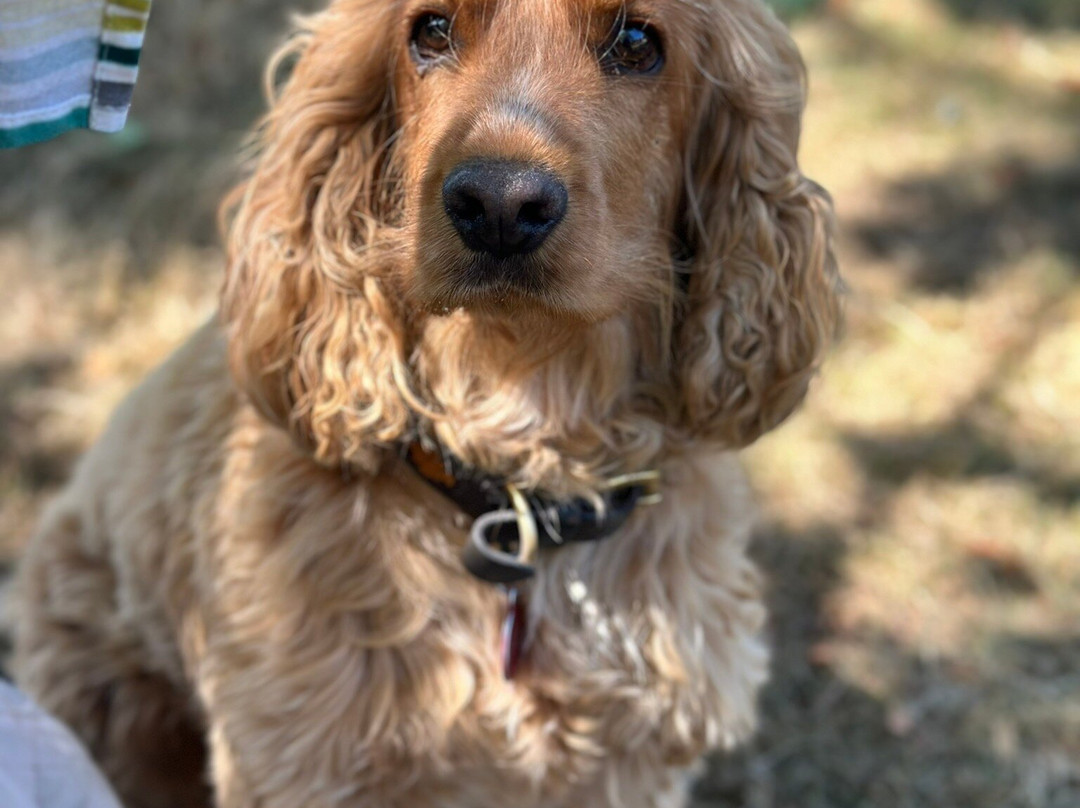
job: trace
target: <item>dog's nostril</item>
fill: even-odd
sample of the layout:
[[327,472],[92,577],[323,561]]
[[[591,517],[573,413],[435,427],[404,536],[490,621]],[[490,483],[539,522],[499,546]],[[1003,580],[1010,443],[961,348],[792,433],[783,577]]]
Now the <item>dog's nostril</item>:
[[485,208],[484,204],[480,199],[463,193],[458,199],[456,205],[456,211],[462,218],[470,220],[482,220],[485,214]]
[[451,172],[443,186],[444,208],[462,240],[470,249],[499,257],[524,254],[537,250],[566,215],[568,193],[563,183],[553,174],[545,169],[527,164],[505,161],[474,160],[460,165]]
[[517,217],[519,222],[534,226],[546,224],[552,218],[546,211],[546,205],[541,202],[528,202],[522,205]]

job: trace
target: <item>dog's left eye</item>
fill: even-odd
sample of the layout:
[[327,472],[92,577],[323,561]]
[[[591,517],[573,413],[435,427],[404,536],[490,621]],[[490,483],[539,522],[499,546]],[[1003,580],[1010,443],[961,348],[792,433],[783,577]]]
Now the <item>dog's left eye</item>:
[[451,20],[444,16],[433,13],[426,13],[418,18],[413,28],[411,36],[411,47],[414,59],[422,65],[437,61],[447,55],[452,50],[451,27]]
[[663,66],[663,51],[659,34],[652,26],[640,21],[626,21],[601,53],[601,63],[607,71],[617,74],[654,74]]

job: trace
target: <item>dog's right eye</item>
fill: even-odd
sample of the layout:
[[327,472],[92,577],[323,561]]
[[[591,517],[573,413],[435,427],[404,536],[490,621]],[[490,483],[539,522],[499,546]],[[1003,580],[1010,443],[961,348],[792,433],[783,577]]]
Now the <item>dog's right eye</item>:
[[654,27],[643,21],[631,20],[621,20],[618,30],[600,56],[601,64],[608,72],[618,75],[627,75],[631,74],[648,75],[657,73],[663,67],[664,59],[660,36]]
[[446,56],[452,49],[451,28],[451,20],[444,16],[433,13],[425,13],[418,18],[413,28],[411,36],[411,48],[414,60],[422,67],[439,60]]

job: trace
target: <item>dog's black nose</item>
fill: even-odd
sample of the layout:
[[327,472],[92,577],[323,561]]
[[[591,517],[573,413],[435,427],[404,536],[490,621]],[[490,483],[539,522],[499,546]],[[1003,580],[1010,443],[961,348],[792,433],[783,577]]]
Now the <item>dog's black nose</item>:
[[527,254],[538,249],[565,216],[568,200],[567,188],[555,175],[545,169],[518,162],[490,160],[475,160],[461,164],[450,173],[443,184],[443,199],[446,212],[463,241],[470,249],[499,257]]

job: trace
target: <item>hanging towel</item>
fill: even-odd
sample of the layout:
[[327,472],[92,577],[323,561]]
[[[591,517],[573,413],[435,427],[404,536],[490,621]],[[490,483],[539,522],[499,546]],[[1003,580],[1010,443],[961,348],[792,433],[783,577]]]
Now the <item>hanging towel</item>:
[[0,147],[14,147],[44,140],[76,127],[106,132],[116,132],[124,127],[132,96],[151,0],[0,0]]

